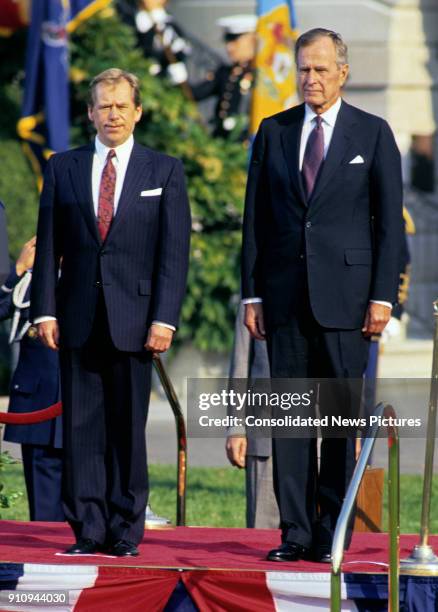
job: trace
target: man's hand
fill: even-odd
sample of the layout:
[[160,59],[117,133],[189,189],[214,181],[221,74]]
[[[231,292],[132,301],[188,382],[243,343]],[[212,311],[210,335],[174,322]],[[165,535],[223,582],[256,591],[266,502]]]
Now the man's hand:
[[25,243],[21,251],[16,263],[16,272],[18,276],[22,276],[27,270],[33,267],[34,263],[36,243],[36,236],[33,236],[29,241]]
[[38,336],[45,346],[56,351],[59,350],[59,328],[57,320],[49,320],[40,323],[37,325],[38,331]]
[[228,436],[226,442],[226,451],[227,457],[231,464],[236,467],[240,468],[244,468],[246,463],[247,438],[244,436]]
[[391,316],[392,309],[388,306],[376,303],[370,302],[367,311],[362,331],[366,337],[377,335],[382,333]]
[[249,303],[245,305],[245,310],[244,323],[251,335],[255,338],[259,340],[265,340],[265,331],[264,322],[263,307],[262,303]]
[[151,351],[155,353],[161,353],[167,351],[170,347],[172,342],[174,331],[168,328],[161,325],[156,324],[152,324],[149,330],[146,342],[144,346],[146,350]]

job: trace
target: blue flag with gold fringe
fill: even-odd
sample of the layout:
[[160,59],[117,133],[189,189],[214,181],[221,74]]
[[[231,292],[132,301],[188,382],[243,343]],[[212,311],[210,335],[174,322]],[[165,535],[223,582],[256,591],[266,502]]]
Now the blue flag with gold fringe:
[[68,34],[97,11],[107,6],[111,0],[39,0],[32,3],[27,46],[25,74],[25,86],[21,118],[18,123],[17,130],[22,141],[25,152],[29,158],[40,183],[42,171],[47,160],[52,153],[67,149],[69,145],[69,77]]

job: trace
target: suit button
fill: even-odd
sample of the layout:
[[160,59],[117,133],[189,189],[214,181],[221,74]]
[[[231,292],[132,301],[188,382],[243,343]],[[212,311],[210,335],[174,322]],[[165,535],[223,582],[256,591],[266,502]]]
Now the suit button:
[[302,259],[304,259],[304,254],[300,254],[299,258]]
[[17,384],[14,385],[14,390],[18,390],[19,389],[19,385]]
[[307,223],[306,221],[306,227],[307,229],[311,228],[312,224],[309,220]]
[[94,284],[94,286],[98,288],[102,287],[102,282],[100,281],[96,281]]

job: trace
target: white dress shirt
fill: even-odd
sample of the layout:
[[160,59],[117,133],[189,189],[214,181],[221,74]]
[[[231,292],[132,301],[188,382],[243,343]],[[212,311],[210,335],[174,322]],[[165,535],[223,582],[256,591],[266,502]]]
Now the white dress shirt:
[[[338,114],[342,103],[340,96],[335,103],[325,112],[320,115],[322,120],[321,124],[324,134],[324,160],[326,157],[331,141]],[[309,105],[305,104],[305,112],[300,141],[299,162],[299,169],[301,172],[307,142],[311,132],[315,127],[315,119],[317,115]],[[258,297],[246,298],[242,300],[243,304],[256,303],[261,303],[262,299]],[[393,308],[390,302],[375,300],[371,302],[384,305]]]
[[[126,173],[134,142],[132,134],[124,143],[116,147],[112,147],[115,153],[115,157],[112,158],[112,162],[116,171],[116,182],[114,196],[114,203],[113,216],[116,216],[119,201],[123,186]],[[102,173],[106,163],[108,154],[111,148],[105,145],[99,140],[98,135],[95,138],[95,151],[93,156],[92,169],[92,195],[94,212],[97,219],[98,213],[99,193]],[[34,319],[34,325],[49,320],[57,320],[52,316],[41,316]],[[153,321],[152,323],[168,328],[175,332],[175,327],[164,322],[158,321]]]

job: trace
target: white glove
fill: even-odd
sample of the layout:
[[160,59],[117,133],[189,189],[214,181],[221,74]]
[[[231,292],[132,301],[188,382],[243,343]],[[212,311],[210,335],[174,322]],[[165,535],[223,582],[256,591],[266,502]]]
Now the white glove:
[[167,68],[168,73],[169,77],[173,84],[177,85],[187,81],[188,75],[187,68],[183,62],[175,62],[177,63],[170,64]]
[[400,337],[402,330],[402,328],[400,320],[394,317],[391,317],[388,323],[382,333],[380,341],[384,343],[389,341],[395,338]]
[[135,19],[137,30],[142,33],[146,33],[155,25],[159,26],[161,30],[163,26],[166,23],[168,16],[165,10],[157,8],[151,11],[141,10],[137,12]]
[[146,33],[152,28],[154,24],[148,11],[142,10],[136,14],[135,21],[137,30],[142,33]]

